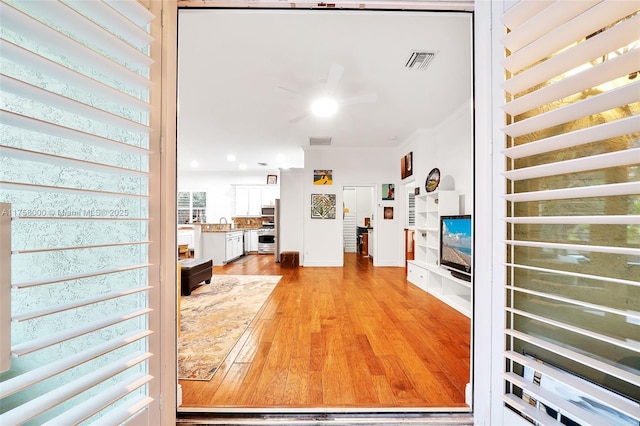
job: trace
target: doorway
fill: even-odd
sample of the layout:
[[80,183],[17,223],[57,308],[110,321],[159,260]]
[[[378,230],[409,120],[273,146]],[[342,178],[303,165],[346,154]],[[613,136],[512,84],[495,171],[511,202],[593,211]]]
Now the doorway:
[[361,256],[369,257],[369,233],[373,231],[374,215],[374,196],[375,186],[367,185],[369,186],[345,186],[343,189],[343,241],[344,253],[356,253]]

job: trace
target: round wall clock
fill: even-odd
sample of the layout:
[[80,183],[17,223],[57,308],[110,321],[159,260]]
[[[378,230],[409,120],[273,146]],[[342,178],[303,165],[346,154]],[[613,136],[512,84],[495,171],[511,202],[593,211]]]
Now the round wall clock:
[[432,192],[437,189],[438,186],[440,181],[440,170],[437,168],[433,168],[429,173],[426,180],[425,184],[425,188],[427,192]]

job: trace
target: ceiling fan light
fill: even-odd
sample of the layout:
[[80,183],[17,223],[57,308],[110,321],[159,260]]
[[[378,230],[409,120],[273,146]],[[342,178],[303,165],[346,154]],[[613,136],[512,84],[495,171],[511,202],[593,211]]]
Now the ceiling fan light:
[[328,117],[333,115],[337,112],[338,104],[336,100],[331,98],[326,97],[322,97],[315,100],[311,105],[311,110],[314,115],[321,117]]

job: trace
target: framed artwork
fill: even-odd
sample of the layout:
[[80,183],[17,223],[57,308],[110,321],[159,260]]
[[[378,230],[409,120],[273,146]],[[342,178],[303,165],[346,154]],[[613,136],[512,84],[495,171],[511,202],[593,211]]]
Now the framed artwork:
[[382,184],[382,200],[394,200],[395,192],[395,184]]
[[314,185],[332,185],[332,170],[314,170]]
[[413,158],[412,152],[411,152],[401,158],[401,178],[404,179],[412,175],[413,173],[413,162],[412,158]]
[[267,184],[271,184],[273,185],[277,184],[277,175],[267,175]]
[[385,220],[392,220],[394,216],[394,208],[390,206],[386,206],[385,208],[384,206],[383,215]]
[[311,219],[336,219],[336,194],[311,194]]

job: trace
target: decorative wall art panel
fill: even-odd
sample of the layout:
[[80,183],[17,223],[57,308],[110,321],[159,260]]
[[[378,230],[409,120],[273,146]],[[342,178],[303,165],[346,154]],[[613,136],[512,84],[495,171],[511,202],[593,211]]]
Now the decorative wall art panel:
[[336,194],[311,194],[311,219],[335,219],[336,215]]

